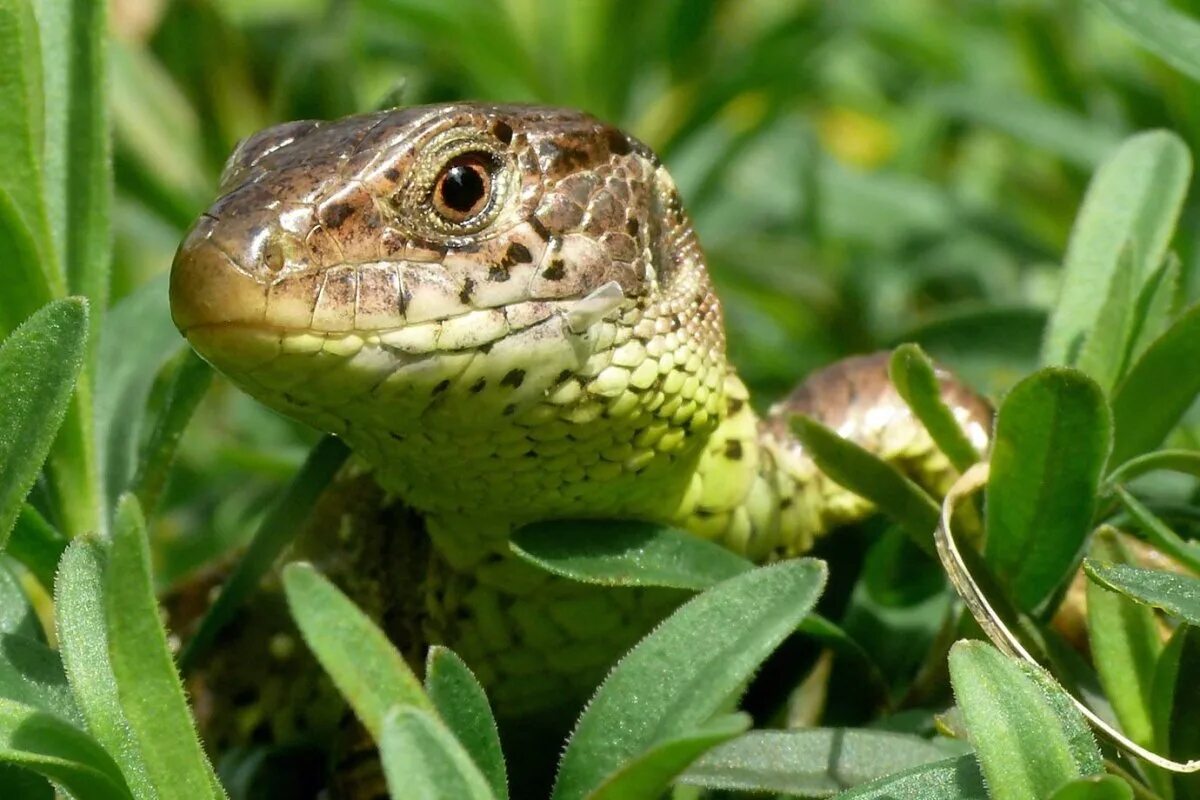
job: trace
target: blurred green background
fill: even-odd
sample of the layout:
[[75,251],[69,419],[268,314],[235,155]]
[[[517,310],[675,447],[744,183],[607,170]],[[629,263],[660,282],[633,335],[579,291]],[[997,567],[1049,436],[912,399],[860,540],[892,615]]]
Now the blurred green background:
[[[1197,84],[1141,49],[1098,0],[272,0],[112,0],[111,18],[116,174],[114,300],[147,285],[165,301],[162,277],[186,226],[211,199],[222,162],[239,138],[276,121],[310,117],[328,118],[392,105],[472,98],[574,105],[620,125],[657,149],[676,178],[702,238],[726,312],[732,356],[764,406],[817,366],[844,355],[915,340],[994,397],[1035,365],[1046,309],[1057,296],[1058,267],[1088,175],[1123,135],[1168,126],[1200,150],[1200,95]],[[188,435],[157,531],[165,582],[238,542],[316,437],[222,386],[210,394]],[[1200,295],[1193,205],[1186,209],[1174,250],[1182,257],[1184,300]],[[1200,13],[1200,0],[1175,0],[1180,11]]]

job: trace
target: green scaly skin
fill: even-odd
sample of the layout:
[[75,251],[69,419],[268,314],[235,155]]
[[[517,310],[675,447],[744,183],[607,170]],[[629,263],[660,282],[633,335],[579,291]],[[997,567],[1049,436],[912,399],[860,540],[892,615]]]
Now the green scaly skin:
[[[247,139],[229,160],[219,198],[184,240],[172,270],[171,295],[174,320],[196,350],[247,392],[281,412],[344,438],[384,489],[420,515],[431,542],[416,604],[421,642],[444,642],[461,653],[485,684],[501,716],[519,718],[569,706],[594,685],[619,654],[680,600],[676,593],[590,588],[550,577],[511,558],[508,535],[522,524],[554,518],[633,518],[671,523],[760,561],[801,555],[830,527],[869,514],[870,506],[822,475],[787,429],[787,416],[802,410],[940,490],[953,472],[889,385],[881,356],[849,360],[819,373],[762,419],[752,409],[746,389],[726,359],[720,305],[674,185],[656,156],[640,142],[582,113],[536,107],[453,104],[393,110],[326,123],[288,123]],[[986,446],[989,414],[985,405],[947,376],[945,394],[975,443]],[[388,569],[376,564],[376,574],[355,578],[379,616],[388,616]],[[463,195],[446,194],[447,169],[470,169],[482,200],[465,211]]]

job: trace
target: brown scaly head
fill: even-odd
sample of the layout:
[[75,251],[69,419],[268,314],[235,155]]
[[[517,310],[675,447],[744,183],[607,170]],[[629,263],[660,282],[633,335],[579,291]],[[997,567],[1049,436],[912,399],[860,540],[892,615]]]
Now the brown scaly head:
[[330,122],[294,121],[246,139],[231,157],[221,181],[222,195],[192,228],[177,255],[170,280],[174,322],[199,352],[244,389],[279,411],[346,438],[379,472],[382,483],[431,516],[494,515],[513,522],[556,514],[663,513],[681,498],[705,441],[724,413],[724,344],[719,306],[671,180],[652,152],[633,138],[580,112],[546,108],[463,103],[392,110]]

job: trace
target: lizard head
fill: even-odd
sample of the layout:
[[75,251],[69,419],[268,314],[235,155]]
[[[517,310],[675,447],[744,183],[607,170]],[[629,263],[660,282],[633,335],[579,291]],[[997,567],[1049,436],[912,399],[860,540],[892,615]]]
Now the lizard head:
[[[346,438],[370,461],[385,462],[401,451],[463,449],[463,437],[491,436],[520,419],[530,426],[612,413],[612,401],[630,391],[662,395],[663,382],[691,360],[691,375],[724,355],[718,305],[708,288],[702,260],[670,179],[650,149],[616,129],[580,112],[529,106],[495,106],[465,103],[391,110],[329,122],[301,121],[270,128],[243,141],[226,164],[217,201],[198,219],[179,248],[171,273],[171,305],[175,323],[199,353],[251,394],[278,410]],[[422,446],[398,445],[417,438]]]

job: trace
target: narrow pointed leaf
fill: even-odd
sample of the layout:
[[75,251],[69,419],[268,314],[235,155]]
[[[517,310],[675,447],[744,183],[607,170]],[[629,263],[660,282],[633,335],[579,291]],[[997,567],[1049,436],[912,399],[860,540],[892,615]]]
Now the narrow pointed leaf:
[[1179,368],[1181,364],[1195,363],[1200,356],[1200,305],[1194,306],[1174,321],[1172,325],[1147,348],[1117,388],[1113,398],[1113,412],[1115,432],[1113,462],[1118,464],[1157,447],[1175,426],[1200,392],[1200,375],[1196,371]]
[[733,714],[712,721],[696,731],[680,735],[655,744],[639,756],[625,763],[621,768],[587,796],[587,800],[625,800],[629,798],[654,798],[662,796],[678,775],[704,753],[744,732],[750,727],[751,719],[746,714]]
[[394,709],[385,716],[381,725],[380,748],[386,780],[392,797],[416,800],[490,800],[494,797],[483,775],[457,740],[428,710],[404,705]]
[[753,568],[753,564],[725,548],[689,533],[658,524],[635,521],[580,521],[539,523],[524,527],[513,535],[511,547],[518,556],[552,573],[584,582],[615,586],[657,586],[699,590]]
[[1200,22],[1165,0],[1090,0],[1093,4],[1103,7],[1124,29],[1144,47],[1193,80],[1200,81]]
[[897,391],[924,426],[939,448],[950,460],[956,469],[962,472],[979,460],[979,454],[950,409],[942,399],[941,384],[932,361],[916,344],[904,344],[895,350],[889,363],[889,375]]
[[874,781],[838,795],[838,800],[988,800],[988,796],[975,756],[967,755],[915,767]]
[[293,563],[284,568],[283,578],[288,604],[305,641],[367,729],[378,742],[382,733],[383,721],[389,710],[396,706],[412,707],[429,712],[436,710],[413,672],[383,632],[337,588],[308,564]]
[[1062,689],[1045,674],[1004,655],[989,644],[961,640],[950,652],[950,673],[955,695],[993,800],[1014,800],[1048,796],[1070,780],[1104,773],[1102,757],[1089,729]]
[[791,633],[811,609],[826,582],[825,564],[807,558],[753,570],[725,581],[684,604],[619,662],[585,708],[561,760],[553,794],[554,800],[582,800],[630,761],[663,742],[696,730],[730,702],[759,664]]
[[349,457],[349,449],[335,436],[325,436],[310,452],[304,463],[261,521],[250,544],[200,623],[196,632],[186,646],[180,658],[181,669],[186,673],[215,640],[218,634],[255,590],[263,576],[274,566],[279,556],[296,535],[326,486]]
[[1133,794],[1131,787],[1121,778],[1111,775],[1106,775],[1078,779],[1067,784],[1059,789],[1051,796],[1051,800],[1132,800]]
[[8,564],[0,559],[0,634],[16,634],[36,641],[45,642],[45,636],[35,611],[17,575]]
[[679,779],[679,783],[714,789],[820,797],[832,796],[841,791],[920,765],[943,761],[947,754],[945,750],[918,736],[865,729],[838,729],[830,728],[792,731],[753,731],[711,751],[691,766]]
[[1126,489],[1118,486],[1115,491],[1122,504],[1144,533],[1148,542],[1170,557],[1175,559],[1200,575],[1200,545],[1193,541],[1185,541]]
[[38,311],[0,344],[0,383],[5,389],[0,395],[0,550],[7,540],[27,494],[48,455],[56,433],[66,411],[82,362],[86,340],[87,306],[83,300],[70,299],[55,302]]
[[139,800],[155,800],[158,796],[149,779],[137,740],[123,710],[110,657],[104,597],[104,573],[105,555],[99,543],[90,537],[78,537],[64,552],[55,584],[55,620],[61,658],[73,695],[90,732],[118,763],[133,794]]
[[894,468],[863,448],[841,437],[835,432],[813,419],[800,415],[792,419],[792,428],[811,456],[825,473],[840,485],[876,504],[881,512],[887,515],[903,528],[913,541],[926,552],[933,554],[932,535],[938,521],[938,506],[924,491]]
[[26,503],[22,506],[8,543],[7,553],[24,565],[47,590],[53,587],[55,576],[59,561],[68,543],[67,539],[48,522],[33,506]]
[[1200,579],[1162,571],[1141,568],[1123,564],[1104,564],[1089,560],[1084,565],[1087,576],[1102,586],[1131,598],[1140,603],[1160,609],[1194,626],[1200,626]]
[[130,800],[131,796],[116,765],[108,755],[90,736],[59,717],[17,702],[0,698],[0,763],[19,765],[47,777],[65,788],[75,797],[90,800]]
[[992,451],[986,510],[987,540],[984,556],[1022,610],[1036,611],[1073,572],[1090,529],[1096,495],[1110,445],[1109,412],[1098,386],[1075,370],[1049,368],[1037,372],[1014,387],[999,410]]
[[1162,262],[1180,212],[1191,172],[1191,159],[1186,146],[1174,133],[1155,130],[1130,137],[1107,159],[1093,177],[1073,227],[1065,259],[1061,295],[1049,321],[1042,356],[1044,365],[1075,365],[1089,338],[1108,329],[1103,314],[1113,289],[1124,250],[1129,247],[1129,266],[1133,271],[1130,298],[1135,298]]
[[171,657],[153,589],[149,548],[140,509],[132,495],[126,495],[118,505],[104,586],[109,653],[123,711],[141,750],[149,779],[161,796],[197,798],[224,797],[199,741],[177,671]]
[[463,746],[486,779],[497,800],[508,800],[506,769],[497,726],[484,690],[466,664],[452,651],[440,646],[430,648],[426,665],[425,690],[445,725]]
[[[1163,648],[1155,617],[1150,609],[1092,581],[1087,586],[1088,639],[1097,673],[1124,732],[1136,743],[1152,748],[1154,744],[1152,713],[1154,671]],[[1104,526],[1093,537],[1090,558],[1099,562],[1127,564],[1130,557],[1112,528]]]

